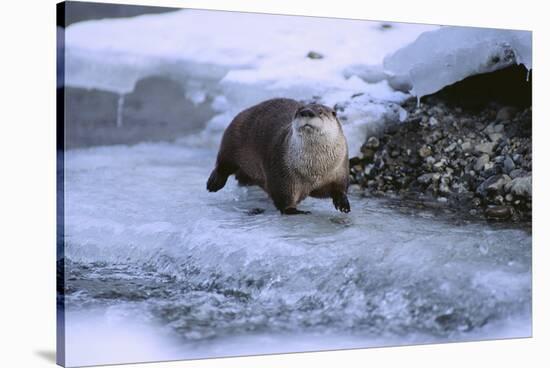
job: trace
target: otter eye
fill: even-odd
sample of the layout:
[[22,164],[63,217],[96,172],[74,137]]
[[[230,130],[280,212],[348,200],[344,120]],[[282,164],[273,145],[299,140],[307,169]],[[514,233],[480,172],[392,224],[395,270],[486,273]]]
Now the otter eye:
[[299,116],[303,117],[307,117],[311,118],[315,116],[315,115],[314,111],[308,108],[303,108],[305,109],[301,109],[298,113]]

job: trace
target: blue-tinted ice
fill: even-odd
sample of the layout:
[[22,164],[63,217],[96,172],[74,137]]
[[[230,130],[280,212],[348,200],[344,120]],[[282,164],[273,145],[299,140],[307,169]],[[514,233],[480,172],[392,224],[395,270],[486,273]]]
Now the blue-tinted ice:
[[[67,293],[67,360],[69,364],[189,358],[226,355],[388,345],[531,336],[531,235],[527,230],[460,221],[426,212],[403,210],[351,191],[351,214],[339,214],[328,200],[308,199],[300,206],[313,214],[301,216],[281,216],[261,189],[238,187],[232,178],[220,193],[208,193],[204,186],[215,159],[215,151],[179,142],[71,150],[66,153],[65,190]],[[250,215],[253,208],[265,209],[264,214]]]

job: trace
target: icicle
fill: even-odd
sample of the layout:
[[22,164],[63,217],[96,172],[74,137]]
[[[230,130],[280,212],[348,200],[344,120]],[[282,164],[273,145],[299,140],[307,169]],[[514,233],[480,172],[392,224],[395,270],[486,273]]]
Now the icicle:
[[123,111],[124,99],[124,95],[123,93],[119,94],[119,95],[117,107],[117,112],[116,125],[118,128],[123,126]]
[[526,81],[529,82],[530,72],[532,70],[528,69],[527,70],[527,76]]
[[416,96],[417,98],[417,108],[420,108],[420,96]]

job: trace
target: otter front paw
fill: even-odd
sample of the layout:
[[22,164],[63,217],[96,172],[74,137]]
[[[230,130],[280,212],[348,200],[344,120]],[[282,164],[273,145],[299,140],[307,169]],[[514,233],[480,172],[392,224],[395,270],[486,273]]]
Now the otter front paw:
[[282,214],[290,215],[305,214],[309,214],[312,212],[308,211],[302,211],[295,208],[286,208],[286,209],[282,211],[281,210]]
[[346,194],[343,193],[333,197],[333,203],[335,208],[340,211],[345,213],[349,213],[351,210],[349,202]]

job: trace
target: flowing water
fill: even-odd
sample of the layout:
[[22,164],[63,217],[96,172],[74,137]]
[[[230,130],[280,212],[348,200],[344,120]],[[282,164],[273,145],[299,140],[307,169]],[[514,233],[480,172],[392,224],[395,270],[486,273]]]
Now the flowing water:
[[350,191],[351,213],[342,215],[333,208],[330,200],[306,199],[299,208],[311,211],[311,215],[281,216],[261,189],[238,187],[232,178],[221,192],[208,193],[204,186],[215,161],[215,148],[192,138],[174,143],[145,143],[133,146],[115,146],[70,150],[65,153],[65,236],[67,365],[92,364],[282,352],[531,336],[531,235],[529,229],[470,222],[441,214],[392,206],[387,202],[362,196],[359,190]]

